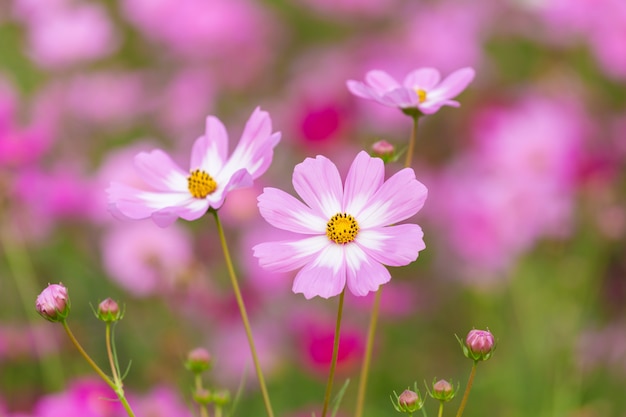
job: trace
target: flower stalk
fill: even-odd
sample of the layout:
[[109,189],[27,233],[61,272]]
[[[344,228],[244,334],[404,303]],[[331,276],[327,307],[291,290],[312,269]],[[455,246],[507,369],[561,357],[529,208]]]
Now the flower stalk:
[[257,377],[268,417],[274,417],[274,416],[267,388],[254,342],[250,324],[245,306],[233,265],[226,240],[224,231],[216,209],[209,209],[214,216],[225,260],[236,300],[245,330]]
[[344,289],[340,294],[338,308],[335,331],[331,364],[326,389],[321,417],[326,417],[330,400],[330,399],[338,355],[340,336],[341,323],[342,317],[345,292],[345,286]]
[[468,381],[461,403],[457,412],[456,417],[461,417],[463,413],[472,387],[476,372],[478,361],[474,361],[472,367]]

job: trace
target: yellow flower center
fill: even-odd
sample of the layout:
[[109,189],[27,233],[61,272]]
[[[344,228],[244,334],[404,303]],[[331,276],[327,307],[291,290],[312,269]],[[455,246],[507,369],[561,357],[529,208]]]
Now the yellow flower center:
[[188,189],[192,196],[199,199],[204,198],[208,195],[214,192],[217,187],[217,183],[209,174],[202,170],[196,169],[190,173],[190,175],[188,178]]
[[418,96],[418,100],[420,104],[421,103],[425,102],[427,98],[427,94],[425,90],[418,88],[415,89],[415,90]]
[[354,241],[359,230],[358,224],[352,215],[344,213],[338,213],[332,217],[327,224],[326,233],[328,238],[338,244],[345,244]]

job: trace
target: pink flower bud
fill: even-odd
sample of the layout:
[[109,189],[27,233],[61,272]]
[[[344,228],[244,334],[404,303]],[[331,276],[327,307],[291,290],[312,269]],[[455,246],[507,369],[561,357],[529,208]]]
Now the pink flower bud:
[[407,408],[411,408],[415,406],[418,402],[419,401],[419,397],[417,393],[413,391],[407,389],[402,392],[399,397],[398,401],[400,405],[401,406]]
[[394,390],[395,402],[393,397],[391,398],[394,408],[399,412],[411,414],[420,409],[421,409],[424,403],[420,398],[419,392],[417,389],[417,384],[415,384],[415,390],[413,391],[409,389],[404,390],[398,397]]
[[433,398],[442,401],[450,401],[456,395],[456,391],[451,383],[447,381],[442,379],[435,382],[434,381],[432,387],[432,391],[430,394]]
[[210,354],[206,349],[202,348],[197,348],[192,350],[188,353],[187,360],[184,366],[190,371],[197,374],[203,372],[207,370],[211,367],[211,362],[212,358]]
[[41,316],[52,322],[59,322],[65,320],[69,313],[70,309],[70,303],[67,288],[61,284],[49,284],[47,288],[42,291],[38,296],[36,300],[36,310]]
[[110,298],[107,298],[99,304],[98,309],[97,315],[99,319],[105,322],[114,322],[121,319],[122,315],[119,308],[118,303]]
[[381,140],[376,142],[372,145],[372,150],[376,156],[384,155],[389,155],[394,153],[395,149],[395,147],[391,144],[385,140]]
[[487,330],[479,330],[473,329],[468,334],[465,340],[465,343],[463,348],[465,356],[474,360],[475,361],[486,360],[491,357],[496,346],[494,336]]

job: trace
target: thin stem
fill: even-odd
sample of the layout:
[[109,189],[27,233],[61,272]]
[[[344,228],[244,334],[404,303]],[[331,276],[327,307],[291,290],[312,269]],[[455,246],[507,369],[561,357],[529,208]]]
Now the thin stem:
[[216,405],[215,408],[215,417],[222,417],[222,407],[218,405]]
[[461,417],[462,415],[468,399],[469,395],[473,382],[476,373],[477,365],[477,361],[474,361],[470,374],[466,388],[461,403],[457,412],[456,417]]
[[443,415],[444,401],[440,401],[440,403],[438,413],[438,417],[442,417]]
[[35,298],[38,293],[36,289],[37,283],[34,271],[26,250],[21,238],[10,235],[9,228],[3,225],[0,228],[0,238],[10,274],[15,283],[18,295],[25,310],[32,336],[35,342],[34,347],[37,353],[45,386],[51,389],[60,388],[63,384],[63,369],[58,355],[51,355],[46,357],[45,349],[49,343],[45,340],[46,335],[35,330],[36,323],[40,318],[33,307]]
[[245,330],[259,383],[268,417],[274,417],[270,400],[262,371],[256,350],[248,317],[237,279],[226,242],[225,235],[222,225],[219,219],[217,211],[211,210],[214,215],[224,255],[225,260],[240,313]]
[[105,339],[107,354],[113,377],[114,383],[118,386],[122,386],[122,383],[119,377],[117,370],[118,368],[115,361],[115,357],[112,350],[111,335],[111,323],[106,321]]
[[355,417],[361,417],[363,413],[367,383],[372,354],[376,328],[382,291],[382,287],[376,292],[371,314],[365,351],[359,381],[357,397],[357,404],[355,412]]
[[62,320],[62,324],[67,334],[71,341],[83,357],[94,370],[111,388],[117,395],[129,417],[135,417],[134,413],[125,397],[123,389],[120,384],[119,386],[107,375],[101,369],[91,358],[86,352],[75,337],[69,327],[66,320]]
[[[365,352],[361,369],[357,398],[357,402],[355,412],[355,417],[362,417],[364,406],[367,383],[372,353],[378,318],[382,287],[380,287],[376,293],[374,302],[371,313]],[[405,168],[411,167],[417,133],[419,115],[412,115],[413,122],[405,163]]]
[[[204,391],[202,380],[202,377],[200,373],[196,373],[195,376],[195,388],[197,393],[202,393],[200,392]],[[203,402],[199,402],[200,412],[200,416],[203,417],[209,417],[208,409],[206,404]]]
[[411,135],[409,139],[409,143],[406,156],[405,163],[405,167],[411,167],[414,150],[416,140],[419,116],[417,115],[412,116],[413,122],[412,126]]
[[326,417],[327,412],[331,394],[337,360],[339,347],[340,332],[345,292],[345,286],[340,295],[337,315],[332,356],[331,363],[327,385],[324,400],[323,408],[322,412],[321,417]]

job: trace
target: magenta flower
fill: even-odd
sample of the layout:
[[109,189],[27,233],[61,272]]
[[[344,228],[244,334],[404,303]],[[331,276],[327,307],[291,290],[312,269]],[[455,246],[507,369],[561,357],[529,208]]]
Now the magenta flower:
[[268,113],[257,108],[248,120],[241,138],[232,155],[228,157],[228,136],[222,123],[212,115],[206,119],[206,133],[196,140],[192,148],[190,165],[188,173],[178,167],[166,153],[160,150],[138,154],[135,158],[135,164],[139,174],[150,189],[139,189],[120,183],[112,182],[108,190],[110,210],[119,217],[133,219],[151,218],[158,225],[162,227],[168,226],[179,217],[188,220],[195,220],[204,215],[209,208],[220,209],[229,191],[239,188],[251,186],[253,181],[265,172],[272,161],[273,149],[280,140],[280,132],[272,133],[272,124]]
[[36,310],[41,316],[52,322],[59,322],[66,319],[70,310],[70,303],[67,288],[61,284],[50,284],[37,296],[36,303]]
[[433,114],[445,105],[459,108],[460,104],[452,99],[462,92],[473,79],[475,74],[473,68],[464,68],[456,71],[440,82],[440,74],[435,68],[421,68],[409,73],[405,78],[403,84],[399,83],[386,72],[379,70],[370,71],[366,74],[365,83],[352,80],[347,81],[347,87],[353,94],[359,97],[373,100],[390,107],[397,107],[401,109],[411,109],[415,108],[423,114]]
[[414,215],[423,207],[427,194],[427,188],[417,180],[412,169],[403,169],[384,182],[384,162],[362,151],[356,156],[343,185],[336,165],[324,157],[308,158],[294,168],[293,184],[303,203],[283,191],[273,188],[265,188],[258,205],[262,216],[275,227],[303,235],[292,240],[262,243],[252,248],[261,266],[279,273],[303,268],[297,274],[292,288],[295,293],[303,293],[307,300],[317,295],[326,298],[340,294],[346,285],[353,294],[363,296],[390,280],[390,274],[383,265],[404,266],[414,261],[424,246],[422,229],[416,224],[395,224]]

